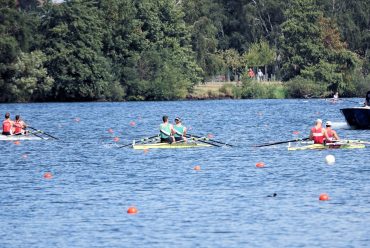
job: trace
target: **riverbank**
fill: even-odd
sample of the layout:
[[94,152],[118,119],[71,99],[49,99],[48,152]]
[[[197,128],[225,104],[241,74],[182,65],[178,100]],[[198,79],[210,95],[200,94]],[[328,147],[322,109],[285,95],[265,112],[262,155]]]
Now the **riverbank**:
[[287,90],[283,83],[279,81],[251,81],[243,83],[239,81],[240,82],[209,82],[200,84],[194,87],[193,91],[187,95],[187,99],[230,99],[253,98],[263,98],[280,99],[289,98],[287,94]]

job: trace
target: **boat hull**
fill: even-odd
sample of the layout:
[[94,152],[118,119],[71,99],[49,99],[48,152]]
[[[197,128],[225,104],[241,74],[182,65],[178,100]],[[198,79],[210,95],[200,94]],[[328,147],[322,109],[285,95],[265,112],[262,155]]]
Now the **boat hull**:
[[29,140],[44,140],[48,138],[43,138],[32,135],[1,135],[0,133],[0,141],[12,141]]
[[292,151],[301,150],[316,150],[335,149],[361,149],[366,147],[365,144],[359,143],[335,143],[331,144],[314,144],[303,146],[292,147],[288,147],[288,150]]
[[370,108],[368,107],[355,107],[353,108],[347,108],[341,109],[341,111],[345,118],[348,125],[353,128],[356,129],[370,129]]
[[213,145],[202,143],[175,143],[171,144],[167,143],[152,143],[150,144],[133,144],[132,147],[134,149],[140,150],[147,149],[173,149],[192,148],[199,148],[210,147]]

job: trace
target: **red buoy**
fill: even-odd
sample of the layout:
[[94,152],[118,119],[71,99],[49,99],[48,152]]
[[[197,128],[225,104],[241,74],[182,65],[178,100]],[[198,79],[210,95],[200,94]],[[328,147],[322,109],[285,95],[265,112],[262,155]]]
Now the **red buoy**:
[[133,206],[132,206],[128,208],[127,213],[130,214],[137,214],[138,212],[137,208]]
[[202,169],[201,168],[199,165],[196,165],[194,168],[194,170],[198,171]]
[[321,201],[325,201],[329,200],[329,198],[328,194],[324,193],[322,193],[321,195],[320,193],[319,200]]
[[258,162],[257,164],[256,162],[256,167],[259,168],[261,168],[265,166],[266,165],[262,162]]
[[136,122],[135,121],[131,121],[130,124],[131,128],[132,127],[136,126]]
[[114,139],[114,142],[118,142],[119,141],[119,137],[114,137],[113,141]]
[[46,179],[51,179],[53,176],[51,172],[48,172],[44,173],[44,176],[42,176]]
[[112,134],[113,133],[114,133],[113,129],[111,128],[110,128],[109,127],[108,132]]

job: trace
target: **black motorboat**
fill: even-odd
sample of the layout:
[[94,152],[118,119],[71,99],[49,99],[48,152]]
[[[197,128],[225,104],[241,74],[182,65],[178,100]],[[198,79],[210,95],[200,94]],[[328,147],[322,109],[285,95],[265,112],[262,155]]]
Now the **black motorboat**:
[[370,107],[366,106],[367,107],[356,107],[340,109],[345,118],[347,123],[351,128],[358,129],[370,129]]

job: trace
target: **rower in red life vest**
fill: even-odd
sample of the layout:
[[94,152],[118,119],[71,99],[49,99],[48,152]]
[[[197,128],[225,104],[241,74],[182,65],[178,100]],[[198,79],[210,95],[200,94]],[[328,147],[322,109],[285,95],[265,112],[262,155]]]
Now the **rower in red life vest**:
[[5,115],[5,119],[2,124],[2,134],[5,135],[12,135],[13,121],[10,120],[10,113],[7,112]]
[[27,126],[23,120],[21,120],[20,115],[16,115],[15,120],[13,123],[13,134],[16,135],[22,135],[26,133],[26,130],[25,129]]
[[329,140],[329,138],[326,131],[322,126],[322,121],[321,119],[317,119],[315,122],[315,126],[312,128],[311,129],[309,138],[314,141],[314,144],[324,144],[324,139]]
[[339,136],[338,136],[336,131],[331,128],[332,124],[331,121],[327,121],[325,125],[326,125],[326,130],[325,128],[328,137],[330,138],[328,139],[327,140],[326,138],[325,143],[333,143],[331,142],[336,141],[340,139]]

